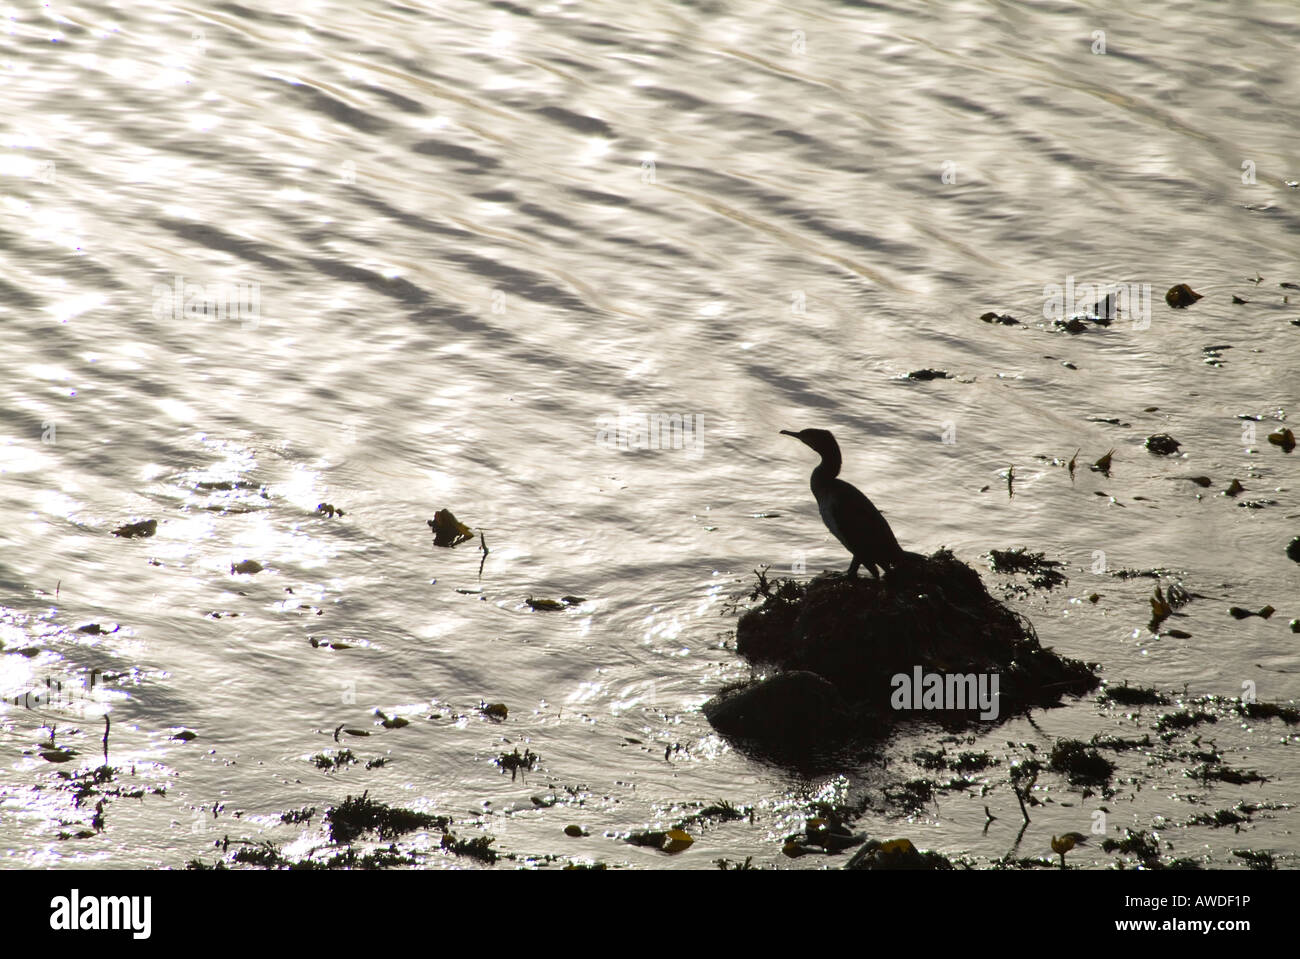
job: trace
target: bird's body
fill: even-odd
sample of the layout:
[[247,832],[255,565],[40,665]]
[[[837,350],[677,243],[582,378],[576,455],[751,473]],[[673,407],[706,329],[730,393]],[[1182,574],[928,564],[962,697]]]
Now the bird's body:
[[793,436],[820,454],[822,459],[812,473],[810,485],[822,518],[829,530],[853,556],[848,575],[856,576],[859,565],[865,565],[875,578],[879,577],[876,567],[883,569],[891,568],[904,559],[904,553],[885,518],[861,490],[838,478],[842,463],[838,445],[830,431],[819,429],[806,429],[799,432],[783,430],[783,434]]

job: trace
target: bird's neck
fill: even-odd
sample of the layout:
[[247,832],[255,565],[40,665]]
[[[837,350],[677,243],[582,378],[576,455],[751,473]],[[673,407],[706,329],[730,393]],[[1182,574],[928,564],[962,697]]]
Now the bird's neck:
[[813,470],[812,481],[814,485],[824,485],[839,475],[842,464],[841,456],[838,450],[823,452],[821,463]]

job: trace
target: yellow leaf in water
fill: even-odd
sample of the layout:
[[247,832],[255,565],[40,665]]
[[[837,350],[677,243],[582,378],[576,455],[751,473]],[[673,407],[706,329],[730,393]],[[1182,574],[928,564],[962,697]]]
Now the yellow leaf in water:
[[685,831],[678,829],[667,830],[665,841],[662,848],[664,852],[673,853],[678,853],[688,848],[694,841],[692,837]]

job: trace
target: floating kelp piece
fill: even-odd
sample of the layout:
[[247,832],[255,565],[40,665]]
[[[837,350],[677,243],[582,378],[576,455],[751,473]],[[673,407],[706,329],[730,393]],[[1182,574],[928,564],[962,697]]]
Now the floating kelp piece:
[[1075,335],[1080,334],[1088,329],[1088,324],[1082,319],[1078,317],[1071,317],[1067,321],[1059,318],[1054,321],[1055,325],[1064,329],[1068,334]]
[[1145,443],[1146,448],[1151,452],[1158,455],[1172,455],[1178,453],[1181,443],[1168,434],[1160,433],[1148,437]]
[[340,517],[344,515],[344,511],[329,503],[321,503],[317,505],[316,511],[332,518],[336,515]]
[[937,379],[949,379],[953,377],[948,371],[926,368],[912,371],[907,374],[907,378],[919,381],[927,381]]
[[579,597],[572,595],[561,596],[561,602],[569,606],[577,606],[586,602],[585,598]]
[[1059,561],[1046,559],[1044,553],[1029,553],[1022,547],[1006,550],[990,550],[991,568],[994,572],[1005,573],[1024,573],[1031,576],[1030,583],[1037,588],[1051,588],[1069,581],[1057,569],[1065,564]]
[[106,629],[96,623],[89,623],[77,628],[77,632],[84,633],[90,635],[103,635],[117,632],[120,628],[120,624],[114,624],[113,629]]
[[231,565],[231,574],[253,575],[261,571],[265,568],[256,560],[245,560]]
[[472,538],[472,532],[467,526],[457,520],[450,510],[443,509],[436,512],[434,519],[426,521],[434,534],[434,545],[452,548]]
[[171,737],[171,739],[184,742],[188,742],[198,738],[198,734],[188,729],[182,729]]
[[1234,294],[1231,299],[1231,302],[1235,305],[1246,305],[1249,301],[1239,296]]
[[113,535],[125,538],[142,537],[152,537],[156,532],[158,522],[155,518],[127,524],[113,530]]
[[508,707],[503,703],[496,703],[494,704],[484,704],[480,706],[480,710],[485,716],[498,721],[502,721],[506,719],[508,715]]
[[1102,786],[1107,785],[1115,770],[1115,764],[1101,755],[1098,751],[1082,741],[1062,739],[1053,747],[1050,757],[1050,768],[1065,775],[1071,784]]
[[558,601],[547,599],[536,599],[530,596],[526,600],[526,604],[534,610],[543,611],[553,611],[562,610],[568,608],[566,604]]
[[1285,452],[1289,453],[1294,450],[1297,444],[1293,431],[1289,428],[1284,428],[1269,434],[1267,438],[1270,443],[1279,447]]
[[1188,477],[1187,479],[1202,488],[1206,488],[1212,485],[1212,481],[1210,477],[1201,475],[1201,476]]
[[1230,615],[1239,620],[1251,617],[1259,617],[1266,620],[1270,618],[1276,610],[1271,605],[1267,605],[1256,611],[1252,611],[1236,606],[1230,607],[1228,611]]
[[982,314],[980,318],[983,322],[990,323],[996,323],[1002,325],[1019,325],[1019,321],[1009,314],[1000,314],[991,311]]
[[1235,497],[1246,489],[1240,482],[1238,479],[1234,478],[1224,492],[1223,495],[1231,497]]
[[526,772],[531,771],[540,763],[540,756],[527,748],[523,754],[519,753],[517,747],[510,753],[501,753],[494,763],[504,771],[509,770],[512,775],[512,782],[516,779],[520,771]]
[[1176,285],[1167,291],[1165,298],[1169,306],[1180,309],[1191,305],[1203,297],[1191,289],[1186,283]]
[[1095,304],[1090,312],[1089,316],[1097,325],[1108,326],[1117,318],[1117,310],[1118,296],[1114,293],[1110,293]]
[[1148,626],[1149,632],[1158,633],[1160,624],[1173,613],[1173,608],[1164,595],[1160,586],[1156,586],[1150,601],[1152,612],[1152,617]]

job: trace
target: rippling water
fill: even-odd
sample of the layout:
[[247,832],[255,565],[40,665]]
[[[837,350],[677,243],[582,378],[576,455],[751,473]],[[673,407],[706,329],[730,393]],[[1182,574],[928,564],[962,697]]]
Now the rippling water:
[[[845,476],[868,491],[908,549],[950,548],[983,570],[986,550],[1024,544],[1070,564],[1070,586],[1017,601],[1048,646],[1104,665],[1107,679],[1233,697],[1250,680],[1268,702],[1296,699],[1297,570],[1282,551],[1297,529],[1296,460],[1265,440],[1297,402],[1300,279],[1296,138],[1300,17],[1292,4],[1148,4],[814,3],[777,7],[764,3],[302,3],[285,13],[240,6],[60,4],[0,11],[0,336],[0,692],[4,692],[0,840],[11,865],[175,866],[217,858],[216,839],[270,839],[301,854],[324,842],[320,823],[281,825],[280,813],[361,794],[444,815],[523,859],[551,854],[618,865],[711,868],[717,857],[772,863],[815,799],[872,795],[885,781],[878,767],[806,781],[737,753],[709,730],[698,704],[749,670],[735,657],[725,603],[748,590],[756,566],[834,568],[848,561],[820,524],[806,484],[811,454],[777,430],[827,426],[845,447]],[[901,824],[882,812],[858,825],[983,864],[1007,851],[1009,830],[981,832],[986,802],[1014,821],[1007,795],[952,797]],[[1294,798],[1298,768],[1283,725],[1216,729],[1221,747],[1270,778],[1266,786],[1224,787],[1205,803]],[[1138,295],[1114,325],[1070,336],[1043,315],[1049,285],[1133,284]],[[675,859],[617,841],[627,830],[661,827],[718,798],[755,808],[754,821],[714,826]],[[92,819],[57,776],[101,763],[104,712],[111,714],[109,759],[143,800],[113,799],[93,836],[66,839]],[[993,729],[977,749],[1129,728],[1081,702]],[[1174,569],[1199,598],[1179,623],[1191,639],[1153,638],[1145,628],[1152,582],[1108,571]],[[1244,838],[1172,828],[1185,852],[1230,866],[1232,842],[1295,856],[1290,819],[1276,813]],[[1196,807],[1176,781],[1115,814],[1128,826],[1186,820]],[[641,415],[685,417],[684,448],[619,448],[619,431]],[[433,548],[426,521],[445,507],[483,537],[452,550]],[[1034,819],[1034,854],[1080,814],[1059,807]],[[515,747],[539,754],[540,767],[514,780],[492,762]],[[1114,477],[1062,468],[1077,448],[1087,463],[1116,448]],[[1163,291],[1185,281],[1205,297],[1187,311],[1168,308]],[[1157,431],[1177,436],[1184,456],[1160,459],[1141,447]],[[347,747],[361,762],[327,773],[312,758]],[[157,518],[153,538],[113,538],[122,523]],[[1272,619],[1230,620],[1227,605],[1278,607]],[[583,597],[565,611],[532,610],[528,598]],[[932,740],[921,733],[894,746],[898,760]],[[1014,314],[1020,326],[980,323],[985,311]],[[953,374],[923,383],[904,376],[921,367]],[[478,711],[499,701],[511,711],[501,724]],[[385,730],[374,710],[412,722]],[[50,740],[76,755],[47,762]],[[432,850],[430,865],[467,864]],[[1235,476],[1248,492],[1218,496]]]

